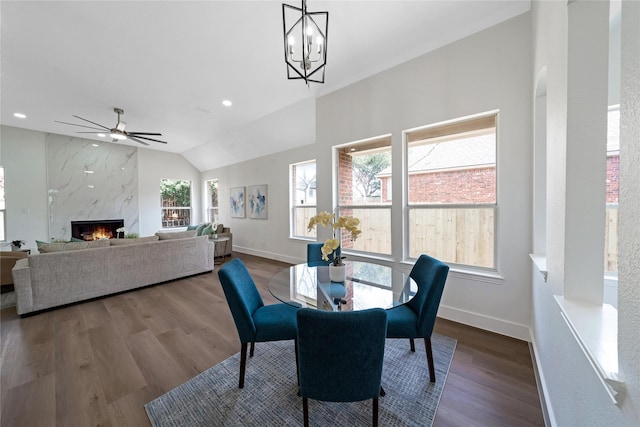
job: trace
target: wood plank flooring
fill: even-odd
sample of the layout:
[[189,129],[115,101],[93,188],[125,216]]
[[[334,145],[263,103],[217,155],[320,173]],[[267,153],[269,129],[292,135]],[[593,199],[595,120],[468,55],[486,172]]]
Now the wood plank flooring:
[[[0,423],[1,427],[26,426],[149,426],[144,404],[239,351],[240,347],[235,326],[215,272],[45,312],[20,320],[13,308],[2,309],[0,320],[1,344],[0,353]],[[543,426],[544,422],[527,343],[438,318],[436,332],[458,339],[458,343],[435,420],[434,426]],[[233,254],[242,258],[253,276],[266,304],[276,302],[267,289],[268,278],[288,264],[243,254]]]

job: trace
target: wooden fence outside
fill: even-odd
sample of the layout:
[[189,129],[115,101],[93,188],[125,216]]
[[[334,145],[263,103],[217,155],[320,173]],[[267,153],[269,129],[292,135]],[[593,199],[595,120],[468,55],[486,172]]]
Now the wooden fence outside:
[[[412,208],[409,212],[409,257],[418,258],[422,253],[426,253],[445,262],[491,268],[494,268],[494,228],[495,220],[493,207],[478,207],[480,208],[434,209]],[[360,219],[361,236],[353,243],[343,235],[343,247],[365,252],[391,255],[391,208],[363,209],[352,208],[347,210],[343,210],[343,214],[354,216]],[[618,271],[618,207],[606,207],[604,271]],[[304,209],[296,209],[298,230],[306,230],[306,225],[313,214]]]

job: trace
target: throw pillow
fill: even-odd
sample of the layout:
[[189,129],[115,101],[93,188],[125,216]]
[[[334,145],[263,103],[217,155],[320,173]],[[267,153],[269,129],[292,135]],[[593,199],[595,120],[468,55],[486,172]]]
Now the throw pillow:
[[201,235],[210,235],[214,233],[213,224],[210,223],[202,230]]
[[202,235],[202,232],[204,229],[209,223],[201,223],[203,224],[199,224],[196,229],[196,235],[198,236]]
[[156,236],[158,236],[159,240],[165,240],[174,239],[187,238],[196,237],[196,231],[194,230],[190,230],[190,231],[168,232],[158,232],[157,231]]
[[187,231],[196,230],[198,226],[199,225],[188,225],[186,229]]
[[47,253],[67,251],[83,249],[87,249],[89,247],[88,242],[68,242],[64,243],[56,243],[42,244],[38,246],[38,251],[41,253]]

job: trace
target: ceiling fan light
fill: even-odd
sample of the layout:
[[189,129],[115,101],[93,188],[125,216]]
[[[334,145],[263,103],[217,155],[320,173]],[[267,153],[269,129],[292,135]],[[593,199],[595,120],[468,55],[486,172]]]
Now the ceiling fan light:
[[111,138],[118,140],[125,140],[126,138],[126,136],[120,133],[118,133],[112,132],[110,135]]

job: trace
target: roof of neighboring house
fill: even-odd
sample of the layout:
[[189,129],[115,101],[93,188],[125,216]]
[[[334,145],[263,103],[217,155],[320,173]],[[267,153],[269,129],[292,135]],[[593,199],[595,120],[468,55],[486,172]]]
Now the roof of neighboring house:
[[[408,167],[409,173],[426,172],[445,169],[455,169],[495,165],[496,153],[496,146],[494,134],[476,136],[452,141],[439,142],[428,144],[413,145],[409,147],[409,153],[410,163]],[[391,174],[391,166],[378,173],[378,177]]]

